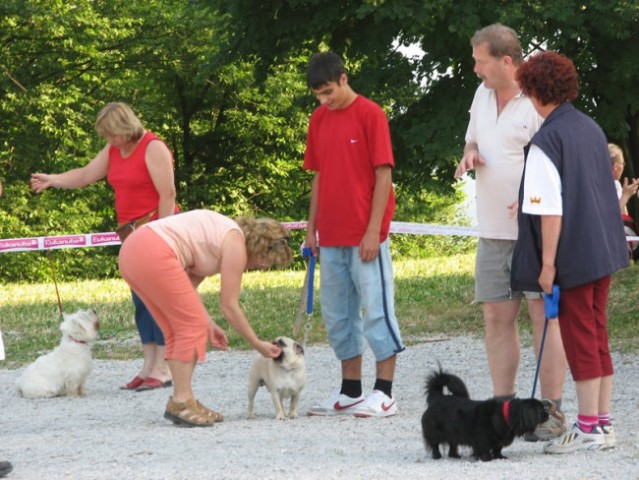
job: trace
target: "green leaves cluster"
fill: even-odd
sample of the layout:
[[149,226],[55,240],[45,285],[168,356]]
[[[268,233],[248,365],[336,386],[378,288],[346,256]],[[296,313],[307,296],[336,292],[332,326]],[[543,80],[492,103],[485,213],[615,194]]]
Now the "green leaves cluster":
[[[163,137],[174,153],[179,204],[184,209],[210,207],[231,215],[251,213],[276,216],[283,219],[300,219],[308,208],[303,199],[309,182],[301,167],[308,112],[299,106],[299,98],[309,95],[298,70],[305,59],[290,57],[288,62],[270,72],[263,82],[256,82],[255,60],[238,58],[228,41],[230,18],[199,1],[101,1],[7,0],[0,7],[0,176],[6,189],[0,201],[0,237],[7,238],[111,230],[115,223],[112,194],[105,180],[80,191],[48,191],[36,196],[27,187],[31,172],[60,172],[86,164],[104,145],[92,128],[98,111],[109,101],[124,101],[133,106],[147,128]],[[60,276],[105,276],[117,274],[116,262],[117,248],[54,254],[60,259]],[[43,274],[33,254],[10,254],[0,262],[0,276],[12,279],[34,279]]]
[[[104,144],[92,129],[96,114],[109,101],[126,101],[139,114],[146,128],[163,137],[174,153],[179,202],[183,209],[211,207],[229,215],[253,213],[288,220],[305,219],[308,204],[309,174],[301,170],[307,122],[315,103],[304,82],[304,69],[310,53],[329,48],[344,56],[353,89],[380,103],[389,115],[397,165],[394,175],[399,199],[396,220],[434,221],[454,215],[451,207],[458,199],[451,176],[462,148],[469,104],[479,80],[474,76],[469,39],[477,28],[498,21],[515,28],[528,48],[554,48],[573,58],[582,77],[583,93],[578,105],[596,117],[612,141],[621,144],[628,156],[628,175],[635,176],[639,160],[639,95],[635,92],[639,69],[634,52],[639,51],[639,4],[629,1],[600,2],[595,5],[571,0],[534,1],[358,0],[331,2],[324,0],[147,0],[139,3],[128,0],[4,0],[0,6],[0,173],[6,192],[0,200],[0,234],[1,238],[108,230],[115,224],[111,189],[103,182],[79,191],[48,191],[36,197],[26,188],[30,172],[59,172],[86,164]],[[60,254],[60,275],[115,276],[115,248]],[[0,276],[11,280],[43,275],[41,266],[26,255],[11,254],[2,257]],[[412,240],[398,241],[398,252],[449,250],[437,240],[418,248]],[[420,46],[424,56],[406,55],[408,46]]]

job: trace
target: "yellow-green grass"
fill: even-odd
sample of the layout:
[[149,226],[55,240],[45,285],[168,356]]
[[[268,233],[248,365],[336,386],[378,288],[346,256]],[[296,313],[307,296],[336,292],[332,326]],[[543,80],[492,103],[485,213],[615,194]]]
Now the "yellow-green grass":
[[[405,343],[410,344],[456,335],[482,336],[483,324],[480,306],[472,303],[474,254],[459,255],[413,260],[396,260],[394,264],[396,309]],[[7,368],[20,365],[55,347],[61,338],[58,328],[60,320],[54,283],[7,284],[0,291],[0,328],[4,335],[7,360],[0,365]],[[99,281],[60,282],[58,286],[64,310],[69,313],[79,308],[95,308],[101,320],[100,338],[93,350],[95,358],[112,359],[139,358],[141,350],[133,318],[133,308],[128,287],[122,279]],[[303,294],[304,270],[281,270],[273,271],[247,272],[244,277],[241,304],[258,335],[266,340],[281,335],[293,336],[293,328]],[[635,310],[639,299],[639,267],[632,266],[614,275],[609,302],[609,329],[614,349],[637,350],[639,335]],[[227,332],[232,348],[246,349],[248,345],[226,323],[220,313],[218,300],[219,278],[213,277],[205,280],[199,289],[209,313]],[[321,318],[318,292],[319,276],[315,275],[315,297],[309,343],[326,343],[326,337]],[[522,313],[519,324],[525,339],[529,331],[529,324]],[[300,341],[305,331],[302,327],[296,337]],[[307,316],[304,310],[301,316],[302,324],[306,323]]]

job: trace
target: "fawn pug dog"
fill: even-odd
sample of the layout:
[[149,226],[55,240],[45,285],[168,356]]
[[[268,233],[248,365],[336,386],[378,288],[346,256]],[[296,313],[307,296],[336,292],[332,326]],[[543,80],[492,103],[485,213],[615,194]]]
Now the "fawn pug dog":
[[91,344],[98,337],[99,323],[95,310],[80,310],[72,314],[63,314],[63,320],[60,326],[62,337],[60,344],[51,352],[38,358],[35,362],[28,366],[15,383],[17,394],[27,398],[45,398],[69,395],[74,396],[81,396],[85,394],[85,382],[92,368]]
[[[457,376],[444,372],[440,369],[430,375],[427,379],[425,388],[428,406],[422,417],[422,431],[425,444],[435,460],[442,457],[439,447],[442,443],[449,446],[448,457],[459,458],[458,446],[462,445],[471,446],[474,458],[484,461],[507,458],[501,454],[502,448],[511,444],[516,436],[522,436],[528,432],[533,432],[538,425],[548,420],[549,416],[542,402],[535,399],[513,399],[505,402],[492,399],[483,401],[471,400],[464,382]],[[451,394],[445,394],[444,389],[448,390]]]
[[304,350],[301,344],[287,337],[277,337],[273,343],[281,348],[281,354],[276,358],[267,358],[260,356],[255,359],[250,369],[248,379],[248,411],[247,418],[254,418],[254,399],[259,386],[265,386],[270,393],[276,414],[275,418],[283,421],[286,417],[284,409],[284,400],[290,398],[289,418],[293,419],[299,417],[297,408],[301,392],[305,386],[307,380]]

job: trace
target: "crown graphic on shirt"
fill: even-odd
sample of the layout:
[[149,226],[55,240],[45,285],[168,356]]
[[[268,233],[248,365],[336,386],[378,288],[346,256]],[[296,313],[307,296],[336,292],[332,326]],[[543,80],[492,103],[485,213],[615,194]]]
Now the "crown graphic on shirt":
[[541,202],[541,197],[530,197],[530,203],[533,204],[540,204]]

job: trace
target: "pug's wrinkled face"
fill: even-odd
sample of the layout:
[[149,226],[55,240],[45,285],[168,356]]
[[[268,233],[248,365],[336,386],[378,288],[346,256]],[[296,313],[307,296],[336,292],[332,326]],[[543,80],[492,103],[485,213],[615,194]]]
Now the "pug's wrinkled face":
[[281,349],[281,353],[278,357],[274,358],[274,361],[279,362],[284,362],[284,360],[292,360],[300,356],[304,356],[304,350],[301,344],[288,337],[281,336],[276,338],[272,343],[277,346]]

